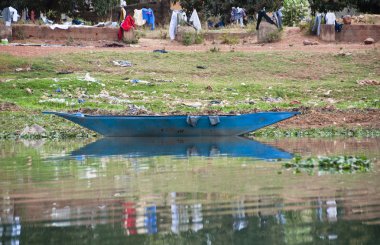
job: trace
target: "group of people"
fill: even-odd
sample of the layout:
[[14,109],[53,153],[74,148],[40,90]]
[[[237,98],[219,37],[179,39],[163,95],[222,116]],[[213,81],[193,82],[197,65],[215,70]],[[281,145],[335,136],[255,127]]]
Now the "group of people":
[[327,25],[334,25],[335,29],[336,32],[340,32],[342,30],[343,26],[343,24],[342,23],[338,23],[335,14],[332,12],[329,12],[325,13],[317,13],[315,19],[314,24],[312,30],[312,32],[319,36],[320,35],[321,25],[323,22]]

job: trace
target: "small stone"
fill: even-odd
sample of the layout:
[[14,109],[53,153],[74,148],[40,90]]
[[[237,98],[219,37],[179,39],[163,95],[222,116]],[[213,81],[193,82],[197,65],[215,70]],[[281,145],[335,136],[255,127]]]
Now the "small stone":
[[364,40],[364,44],[368,45],[371,44],[375,43],[375,40],[372,38],[368,38]]
[[312,42],[308,40],[304,40],[303,43],[305,45],[313,45],[313,42]]

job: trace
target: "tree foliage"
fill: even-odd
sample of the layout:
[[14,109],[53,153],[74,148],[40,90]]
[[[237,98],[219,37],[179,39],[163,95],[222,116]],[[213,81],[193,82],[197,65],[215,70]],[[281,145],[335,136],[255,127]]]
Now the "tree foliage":
[[346,7],[352,7],[357,9],[361,12],[371,13],[378,14],[380,13],[380,0],[308,0],[310,4],[311,9],[313,13],[318,12],[337,11],[341,10]]
[[[227,23],[229,22],[232,7],[240,7],[246,10],[248,15],[252,15],[264,7],[269,11],[277,10],[281,5],[282,0],[180,0],[181,7],[187,11],[185,12],[191,13],[194,8],[202,15],[206,17],[216,16],[220,16],[223,21]],[[175,2],[177,0],[172,0]]]
[[297,25],[305,16],[306,18],[309,9],[309,5],[308,0],[284,0],[283,5],[284,8],[282,12],[283,12],[283,21],[285,25],[292,26]]

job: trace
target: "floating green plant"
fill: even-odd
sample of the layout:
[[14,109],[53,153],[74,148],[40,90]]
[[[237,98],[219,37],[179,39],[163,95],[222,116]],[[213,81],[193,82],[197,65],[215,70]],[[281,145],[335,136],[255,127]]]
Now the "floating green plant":
[[312,174],[316,167],[319,172],[328,172],[335,173],[333,172],[344,173],[366,172],[370,171],[372,164],[371,160],[363,156],[345,156],[323,157],[319,157],[315,158],[311,157],[304,159],[303,160],[301,156],[297,155],[289,162],[284,163],[283,166],[288,169],[294,169],[294,173],[298,173],[302,172],[302,170]]

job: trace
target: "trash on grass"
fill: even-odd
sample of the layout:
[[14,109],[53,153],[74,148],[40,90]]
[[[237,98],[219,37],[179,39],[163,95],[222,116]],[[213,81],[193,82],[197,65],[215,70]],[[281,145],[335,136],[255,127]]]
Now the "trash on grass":
[[158,50],[153,50],[153,52],[160,53],[167,53],[169,52],[164,49],[160,49],[162,50],[156,49]]
[[150,82],[143,80],[135,79],[131,79],[130,82],[136,84],[138,83],[143,84],[152,84]]
[[117,61],[113,61],[113,64],[117,66],[126,67],[132,67],[133,65],[130,61],[124,60],[115,60]]

